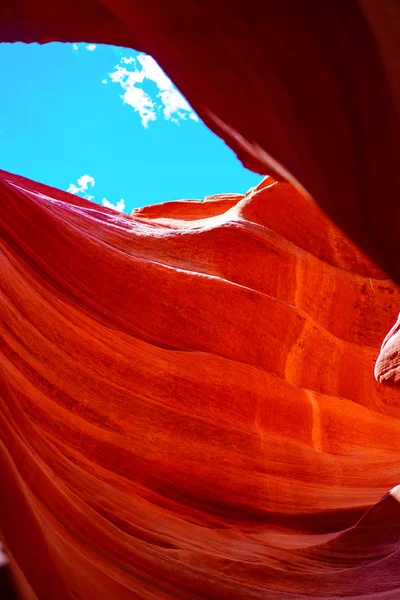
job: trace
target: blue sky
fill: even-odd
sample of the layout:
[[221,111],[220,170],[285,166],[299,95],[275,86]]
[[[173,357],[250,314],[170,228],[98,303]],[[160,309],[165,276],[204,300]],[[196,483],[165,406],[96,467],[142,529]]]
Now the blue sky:
[[151,57],[121,48],[88,44],[56,44],[48,45],[0,44],[0,168],[10,171],[89,198],[101,204],[104,199],[129,213],[134,207],[182,198],[194,199],[221,192],[245,192],[262,178],[246,170],[228,147],[204,126],[183,98]]

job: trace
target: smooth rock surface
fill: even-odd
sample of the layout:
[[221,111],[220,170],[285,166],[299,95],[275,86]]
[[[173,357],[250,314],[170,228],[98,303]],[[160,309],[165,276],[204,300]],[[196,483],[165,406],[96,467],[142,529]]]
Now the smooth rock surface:
[[0,531],[23,599],[194,599],[280,600],[336,598],[394,600],[400,596],[400,507],[397,490],[400,452],[400,400],[398,390],[378,384],[372,371],[382,339],[398,313],[400,290],[328,220],[312,202],[302,197],[292,186],[268,179],[246,195],[213,196],[202,202],[182,201],[144,208],[127,216],[37,183],[1,171],[0,176],[1,277],[0,296],[0,473]]
[[[353,599],[396,600],[400,597],[399,554],[399,462],[398,323],[379,347],[398,314],[399,290],[306,199],[287,184],[265,183],[245,197],[213,197],[202,203],[176,203],[140,210],[131,218],[3,172],[0,178],[1,276],[0,289],[0,532],[21,597],[32,599],[263,599]],[[228,143],[249,168],[287,180],[316,202],[379,266],[400,283],[400,154],[399,4],[397,0],[334,0],[306,3],[290,0],[155,1],[142,0],[17,0],[0,4],[0,41],[84,41],[133,47],[153,55],[208,125]]]

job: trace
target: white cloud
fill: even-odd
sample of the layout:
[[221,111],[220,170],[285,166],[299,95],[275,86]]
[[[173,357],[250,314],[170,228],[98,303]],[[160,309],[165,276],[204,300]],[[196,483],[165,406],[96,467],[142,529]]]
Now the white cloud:
[[130,58],[124,57],[121,58],[121,63],[126,64],[130,64],[135,63],[135,60],[137,60],[133,57],[128,57]]
[[89,187],[94,187],[95,181],[93,177],[87,174],[83,174],[80,178],[77,179],[77,185],[72,183],[71,183],[67,189],[67,193],[68,192],[75,195],[82,194],[85,199],[91,200],[95,197],[89,195],[85,193]]
[[[86,44],[85,47],[86,50],[91,51],[91,52],[95,50],[97,46],[94,44]],[[78,51],[79,49],[83,47],[83,44],[79,44],[75,43],[73,45],[72,43],[72,48],[74,51]]]
[[105,198],[103,198],[102,203],[105,207],[119,211],[119,212],[123,212],[125,208],[125,203],[124,199],[120,199],[116,204],[114,204],[110,202]]
[[[89,188],[93,188],[95,185],[95,178],[87,174],[85,174],[78,178],[76,184],[72,183],[68,186],[67,192],[76,195],[80,195],[84,198],[90,201],[96,197],[87,193]],[[103,198],[102,203],[103,206],[116,210],[120,212],[123,212],[125,208],[125,203],[124,199],[120,199],[119,201],[114,204],[110,202],[105,198]]]
[[95,181],[93,177],[88,175],[89,174],[84,174],[86,175],[81,176],[77,181],[79,185],[84,187],[86,190],[89,185],[92,187],[95,185]]
[[[198,122],[198,118],[186,100],[174,86],[170,80],[150,55],[140,54],[136,57],[122,57],[119,65],[115,66],[115,72],[108,74],[112,82],[119,83],[124,91],[122,95],[123,102],[132,106],[141,118],[142,125],[147,128],[150,121],[156,121],[158,115],[162,114],[164,118],[178,124],[180,120],[191,119]],[[157,86],[158,92],[154,98],[143,89],[142,85],[147,82],[152,82]],[[132,65],[131,69],[121,65]]]
[[108,83],[107,79],[103,79],[101,83],[103,84],[107,84]]

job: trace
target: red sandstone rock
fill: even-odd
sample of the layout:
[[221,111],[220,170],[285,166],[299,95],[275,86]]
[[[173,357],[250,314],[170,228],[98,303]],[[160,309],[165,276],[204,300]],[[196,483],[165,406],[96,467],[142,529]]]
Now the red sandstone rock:
[[400,513],[397,490],[380,500],[399,480],[400,408],[398,391],[375,382],[372,371],[382,338],[398,312],[400,290],[329,222],[312,202],[301,197],[290,184],[279,184],[269,179],[245,196],[212,197],[205,202],[168,203],[135,211],[130,217],[56,190],[4,172],[0,174],[1,286],[0,507],[0,528],[23,598],[56,599],[259,599],[360,598],[378,600],[400,597],[398,541]]
[[[137,211],[133,217],[117,214],[55,190],[2,172],[0,183],[1,264],[0,527],[21,596],[34,599],[271,599],[349,598],[382,600],[399,599],[399,490],[386,491],[399,482],[399,392],[373,380],[373,366],[381,341],[398,312],[399,291],[385,275],[338,231],[313,205],[287,185],[267,181],[245,197],[212,198],[203,203],[174,203]],[[311,197],[386,271],[400,282],[399,163],[399,3],[395,0],[338,0],[301,5],[295,0],[173,2],[134,0],[72,0],[62,4],[43,0],[18,0],[0,5],[0,39],[6,41],[86,41],[130,46],[152,53],[210,127],[225,139],[249,168],[286,179]],[[384,342],[375,370],[379,381],[391,384],[398,382],[397,324]]]

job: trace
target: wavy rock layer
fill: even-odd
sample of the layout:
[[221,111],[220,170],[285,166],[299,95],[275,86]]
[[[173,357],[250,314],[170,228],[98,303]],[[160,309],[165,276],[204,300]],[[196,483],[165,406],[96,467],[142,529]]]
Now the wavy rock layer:
[[400,434],[400,400],[398,391],[375,382],[373,368],[381,340],[398,312],[400,290],[329,222],[314,204],[300,196],[291,185],[267,180],[246,195],[213,196],[202,202],[176,202],[137,210],[130,217],[45,186],[0,172],[1,273],[0,436],[0,528],[23,598],[64,599],[262,599],[349,598],[383,600],[400,598],[400,509],[398,488],[385,495],[399,480]]

